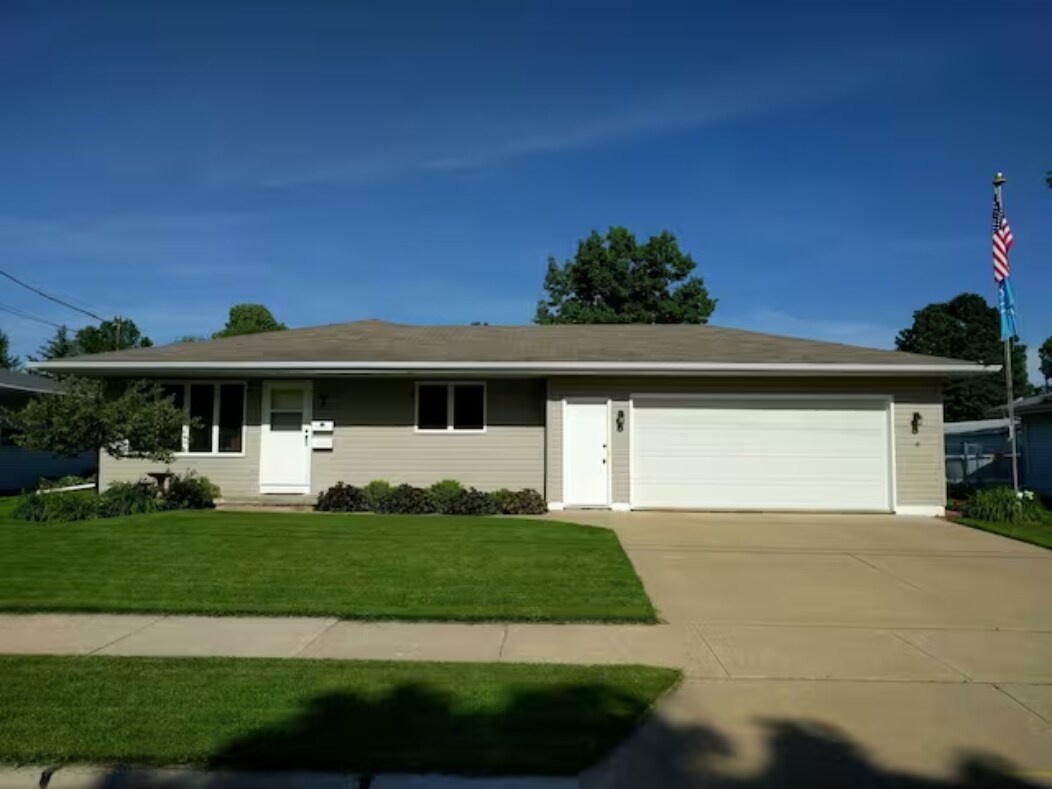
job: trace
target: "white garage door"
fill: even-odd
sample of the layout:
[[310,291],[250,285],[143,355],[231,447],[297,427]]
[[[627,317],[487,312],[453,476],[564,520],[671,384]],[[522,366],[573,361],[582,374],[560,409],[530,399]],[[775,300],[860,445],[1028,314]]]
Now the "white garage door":
[[631,478],[633,507],[725,509],[890,510],[888,406],[883,400],[780,399],[661,397],[633,397],[632,459]]

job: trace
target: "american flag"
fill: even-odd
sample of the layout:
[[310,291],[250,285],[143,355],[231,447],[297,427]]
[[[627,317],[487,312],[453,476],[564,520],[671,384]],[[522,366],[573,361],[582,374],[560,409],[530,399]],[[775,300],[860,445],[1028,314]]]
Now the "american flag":
[[1013,247],[1014,240],[1000,199],[1000,195],[995,192],[993,207],[992,243],[993,255],[993,268],[995,281],[999,283],[1006,279],[1009,275],[1009,250]]

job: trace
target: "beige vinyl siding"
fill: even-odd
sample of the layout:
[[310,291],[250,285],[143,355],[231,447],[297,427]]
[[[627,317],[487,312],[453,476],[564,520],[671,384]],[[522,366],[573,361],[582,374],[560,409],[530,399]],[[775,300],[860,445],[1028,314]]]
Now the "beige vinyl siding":
[[545,391],[542,379],[498,379],[487,381],[487,426],[483,433],[422,433],[415,430],[415,380],[402,378],[364,378],[356,379],[319,379],[314,382],[315,418],[335,420],[334,450],[313,452],[312,489],[319,492],[339,481],[360,486],[376,479],[425,486],[442,479],[454,479],[483,490],[531,488],[543,493],[545,473]]
[[[620,434],[612,424],[611,466],[613,503],[628,503],[630,498],[629,470],[630,396],[635,393],[696,393],[869,394],[893,397],[895,405],[895,473],[898,505],[942,506],[945,502],[945,472],[943,456],[942,407],[941,385],[933,379],[901,379],[841,378],[819,379],[787,378],[645,378],[561,377],[549,381],[547,409],[550,439],[548,453],[548,499],[557,502],[562,500],[562,400],[570,396],[611,398],[611,418],[616,420],[619,409],[625,411],[625,428]],[[917,435],[912,434],[910,422],[915,411],[921,414],[922,424]]]
[[99,480],[102,489],[117,481],[135,481],[141,479],[149,472],[169,470],[181,474],[194,470],[219,486],[223,497],[229,498],[259,495],[259,464],[261,387],[259,381],[248,381],[246,399],[245,451],[243,455],[190,455],[176,457],[171,464],[158,463],[137,459],[117,459],[103,453],[100,459]]

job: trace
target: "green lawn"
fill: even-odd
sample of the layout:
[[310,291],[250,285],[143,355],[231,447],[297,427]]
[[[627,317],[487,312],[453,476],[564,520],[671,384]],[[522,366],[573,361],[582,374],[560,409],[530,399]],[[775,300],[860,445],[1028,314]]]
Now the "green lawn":
[[654,700],[679,679],[675,670],[631,666],[585,667],[557,665],[410,663],[240,659],[190,659],[0,656],[0,761],[43,764],[70,762],[136,765],[199,765],[213,768],[533,774],[573,774],[594,763],[633,729]]
[[12,520],[0,509],[0,611],[162,612],[204,614],[328,615],[346,618],[422,620],[655,621],[655,612],[615,535],[609,530],[550,521],[469,517],[289,514],[188,511],[66,524],[30,524]]
[[1052,524],[1038,522],[1025,524],[998,523],[964,518],[954,520],[956,522],[974,528],[994,533],[1017,540],[1052,549]]

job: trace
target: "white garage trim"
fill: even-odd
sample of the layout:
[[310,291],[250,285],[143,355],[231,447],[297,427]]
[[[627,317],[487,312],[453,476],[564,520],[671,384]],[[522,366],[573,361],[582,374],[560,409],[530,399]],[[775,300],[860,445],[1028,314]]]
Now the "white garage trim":
[[861,393],[831,394],[799,393],[774,394],[764,393],[736,393],[732,392],[712,393],[647,392],[631,394],[629,398],[629,478],[630,508],[637,509],[641,507],[637,491],[636,456],[638,449],[637,412],[636,401],[687,400],[737,402],[768,402],[786,404],[796,401],[825,402],[842,406],[854,402],[880,405],[885,414],[885,429],[887,466],[885,476],[887,482],[886,501],[888,510],[905,514],[922,514],[911,508],[904,509],[897,506],[894,397],[890,395]]

